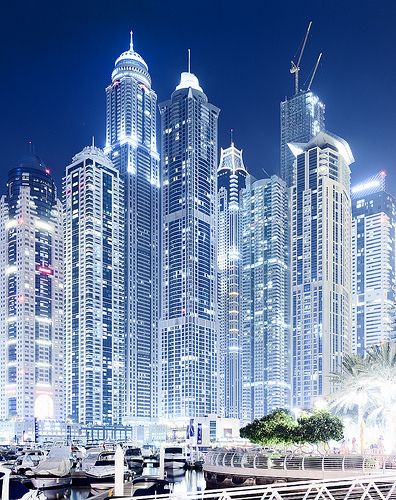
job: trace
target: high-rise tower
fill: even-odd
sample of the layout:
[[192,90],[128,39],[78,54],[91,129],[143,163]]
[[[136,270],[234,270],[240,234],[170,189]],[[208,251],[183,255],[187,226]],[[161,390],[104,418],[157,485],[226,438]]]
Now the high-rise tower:
[[218,397],[218,341],[216,312],[217,281],[216,264],[217,257],[216,242],[217,184],[216,180],[217,160],[217,125],[219,109],[209,103],[195,75],[185,71],[170,100],[160,105],[161,116],[163,193],[162,212],[163,223],[162,232],[162,298],[160,336],[160,399],[161,415],[167,418],[202,416],[217,413]]
[[288,190],[285,183],[277,176],[255,181],[248,175],[246,188],[242,195],[242,210],[243,248],[242,259],[243,264],[242,279],[243,304],[242,312],[243,344],[242,365],[243,387],[242,422],[248,422],[260,418],[275,409],[290,407],[291,393],[291,359],[290,352],[291,340],[290,329],[290,215]]
[[110,426],[121,423],[123,399],[125,395],[124,378],[124,251],[123,188],[119,172],[99,148],[90,145],[73,157],[72,163],[67,167],[63,183],[64,195],[65,288],[66,375],[67,389],[66,397],[67,415],[73,422],[84,425]]
[[147,65],[143,59],[134,49],[131,33],[130,48],[118,57],[112,75],[112,83],[106,88],[106,145],[105,150],[120,173],[124,183],[125,229],[125,331],[126,393],[125,423],[144,422],[157,415],[157,377],[159,293],[159,156],[156,143],[156,115],[157,97],[152,87]]
[[220,338],[219,345],[220,414],[226,417],[240,418],[242,394],[241,360],[242,352],[242,292],[241,288],[242,278],[242,251],[241,202],[241,190],[245,187],[247,174],[242,157],[242,151],[237,149],[232,142],[230,147],[221,151],[220,163],[217,172],[218,194],[218,234],[218,314]]
[[325,129],[325,105],[320,101],[319,97],[310,91],[300,91],[290,98],[286,98],[280,105],[281,141],[280,147],[281,165],[281,177],[285,182],[289,188],[293,182],[293,172],[294,156],[287,144],[291,142],[307,143],[320,132]]
[[385,171],[379,174],[352,188],[352,288],[353,294],[352,299],[353,343],[354,351],[363,356],[368,346],[393,339],[395,334],[396,306],[396,199],[385,190]]
[[311,408],[317,396],[328,395],[331,391],[331,374],[340,370],[344,353],[351,352],[351,292],[351,226],[350,165],[354,160],[350,147],[345,140],[327,132],[322,132],[306,144],[289,144],[295,158],[295,182],[292,189],[292,279],[293,321],[293,404],[303,408]]
[[63,255],[62,232],[62,206],[56,195],[55,184],[48,170],[38,156],[31,154],[23,159],[19,165],[9,172],[6,195],[1,198],[0,205],[0,368],[0,420],[11,419],[23,427],[15,430],[16,437],[21,438],[22,429],[27,432],[25,438],[33,438],[33,418],[64,420],[63,347]]

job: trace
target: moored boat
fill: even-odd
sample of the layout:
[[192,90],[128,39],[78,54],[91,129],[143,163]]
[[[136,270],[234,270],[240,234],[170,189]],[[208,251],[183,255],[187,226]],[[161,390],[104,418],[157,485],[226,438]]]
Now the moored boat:
[[32,482],[33,486],[37,489],[46,489],[67,488],[71,483],[71,469],[72,465],[71,456],[71,449],[67,446],[53,446],[47,456],[37,466],[33,468],[28,475]]
[[166,447],[164,451],[164,464],[165,468],[170,469],[186,468],[186,458],[183,452],[183,448],[179,446],[174,446],[172,447]]

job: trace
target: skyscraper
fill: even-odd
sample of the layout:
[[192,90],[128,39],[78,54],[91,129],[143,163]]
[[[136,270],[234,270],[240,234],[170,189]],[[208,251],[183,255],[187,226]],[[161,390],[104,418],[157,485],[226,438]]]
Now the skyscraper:
[[243,306],[242,314],[243,338],[243,361],[242,365],[243,389],[242,422],[250,422],[267,414],[277,408],[290,408],[291,391],[290,320],[290,257],[289,253],[290,227],[289,194],[285,182],[276,176],[266,179],[254,181],[249,175],[246,188],[243,192],[242,213],[243,241],[243,272],[242,276]]
[[90,145],[74,156],[72,162],[66,169],[63,185],[64,193],[65,288],[66,375],[67,389],[67,415],[73,422],[85,425],[108,426],[121,423],[122,413],[122,403],[125,396],[124,377],[124,251],[123,187],[119,172],[99,148]]
[[125,423],[133,423],[144,422],[157,415],[157,377],[159,294],[159,158],[156,142],[156,115],[157,97],[152,87],[147,65],[141,56],[134,51],[131,33],[130,48],[117,58],[112,75],[112,83],[106,88],[106,145],[105,150],[120,173],[124,183],[125,223],[125,286],[126,392]]
[[202,416],[217,413],[218,403],[218,334],[216,313],[217,277],[216,221],[217,205],[216,201],[217,189],[216,173],[217,167],[217,125],[219,109],[209,103],[195,75],[185,71],[170,100],[160,105],[162,142],[162,183],[163,187],[162,216],[162,314],[160,330],[160,373],[160,394],[161,416],[168,418]]
[[241,190],[245,187],[247,174],[242,157],[242,151],[237,149],[232,142],[230,147],[221,151],[220,163],[217,172],[218,194],[218,290],[218,314],[220,338],[219,345],[220,414],[225,417],[240,418],[241,411],[242,391],[241,361],[242,353],[242,292],[241,288],[242,278],[242,234],[240,205],[241,201]]
[[63,347],[63,258],[62,235],[62,206],[57,198],[55,185],[49,171],[38,156],[32,154],[23,158],[16,168],[9,172],[6,195],[1,197],[0,208],[0,372],[0,419],[14,419],[22,428],[15,428],[15,433],[19,439],[23,430],[30,433],[24,438],[33,438],[33,418],[64,420]]
[[367,347],[394,338],[394,333],[396,310],[396,203],[395,198],[385,190],[385,172],[380,172],[375,176],[352,188],[352,307],[353,337],[354,351],[363,356]]
[[317,397],[331,393],[331,374],[340,370],[343,354],[351,352],[351,328],[351,228],[350,165],[355,160],[346,141],[328,132],[322,132],[306,144],[289,144],[295,158],[295,182],[292,189],[292,289],[293,311],[293,393],[294,405],[305,408],[311,407]]
[[321,131],[325,130],[325,106],[315,94],[310,90],[306,91],[300,91],[290,98],[286,98],[280,105],[281,121],[281,142],[280,146],[281,164],[281,177],[286,183],[289,188],[293,184],[293,171],[294,157],[288,146],[289,142],[307,143]]

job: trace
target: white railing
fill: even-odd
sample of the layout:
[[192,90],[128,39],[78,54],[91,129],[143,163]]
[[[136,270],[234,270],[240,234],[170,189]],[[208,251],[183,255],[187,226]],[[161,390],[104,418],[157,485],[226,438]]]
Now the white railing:
[[348,471],[361,474],[366,474],[377,470],[388,471],[392,469],[396,471],[396,455],[294,455],[290,454],[282,455],[276,455],[254,450],[244,451],[235,451],[215,450],[208,453],[205,458],[205,468],[208,467],[212,471],[215,469],[220,472],[234,468],[239,469],[249,469],[293,471],[310,471],[314,470],[321,471],[338,471],[348,473]]
[[334,481],[324,481],[324,480],[304,482],[303,481],[284,484],[274,484],[262,486],[237,487],[231,488],[190,492],[176,492],[169,495],[146,496],[138,497],[142,500],[229,500],[237,499],[242,500],[321,500],[325,499],[332,500],[396,500],[396,475],[392,475],[358,477]]

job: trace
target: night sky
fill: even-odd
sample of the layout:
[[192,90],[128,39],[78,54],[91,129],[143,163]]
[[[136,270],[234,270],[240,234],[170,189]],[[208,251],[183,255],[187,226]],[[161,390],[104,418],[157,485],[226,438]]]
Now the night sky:
[[302,64],[301,81],[307,79],[319,52],[324,53],[312,88],[326,104],[326,128],[349,141],[356,161],[352,168],[352,181],[358,181],[383,169],[387,170],[389,191],[396,193],[396,2],[388,1],[306,1],[227,1],[223,0],[179,1],[129,0],[87,1],[75,2],[9,1],[2,7],[0,27],[1,65],[1,149],[0,192],[4,192],[7,172],[28,149],[29,139],[34,143],[36,151],[51,168],[59,185],[65,167],[74,155],[91,142],[93,134],[99,147],[104,145],[105,129],[105,88],[109,83],[115,59],[129,46],[129,30],[134,30],[134,46],[148,64],[153,86],[160,102],[169,98],[187,64],[187,47],[192,50],[192,68],[210,101],[221,109],[219,124],[219,146],[228,147],[230,140],[230,128],[234,128],[234,143],[244,150],[245,165],[256,177],[264,177],[263,169],[270,173],[278,172],[279,161],[279,102],[293,91],[293,80],[289,72],[290,62],[300,45],[309,21],[314,21]]

